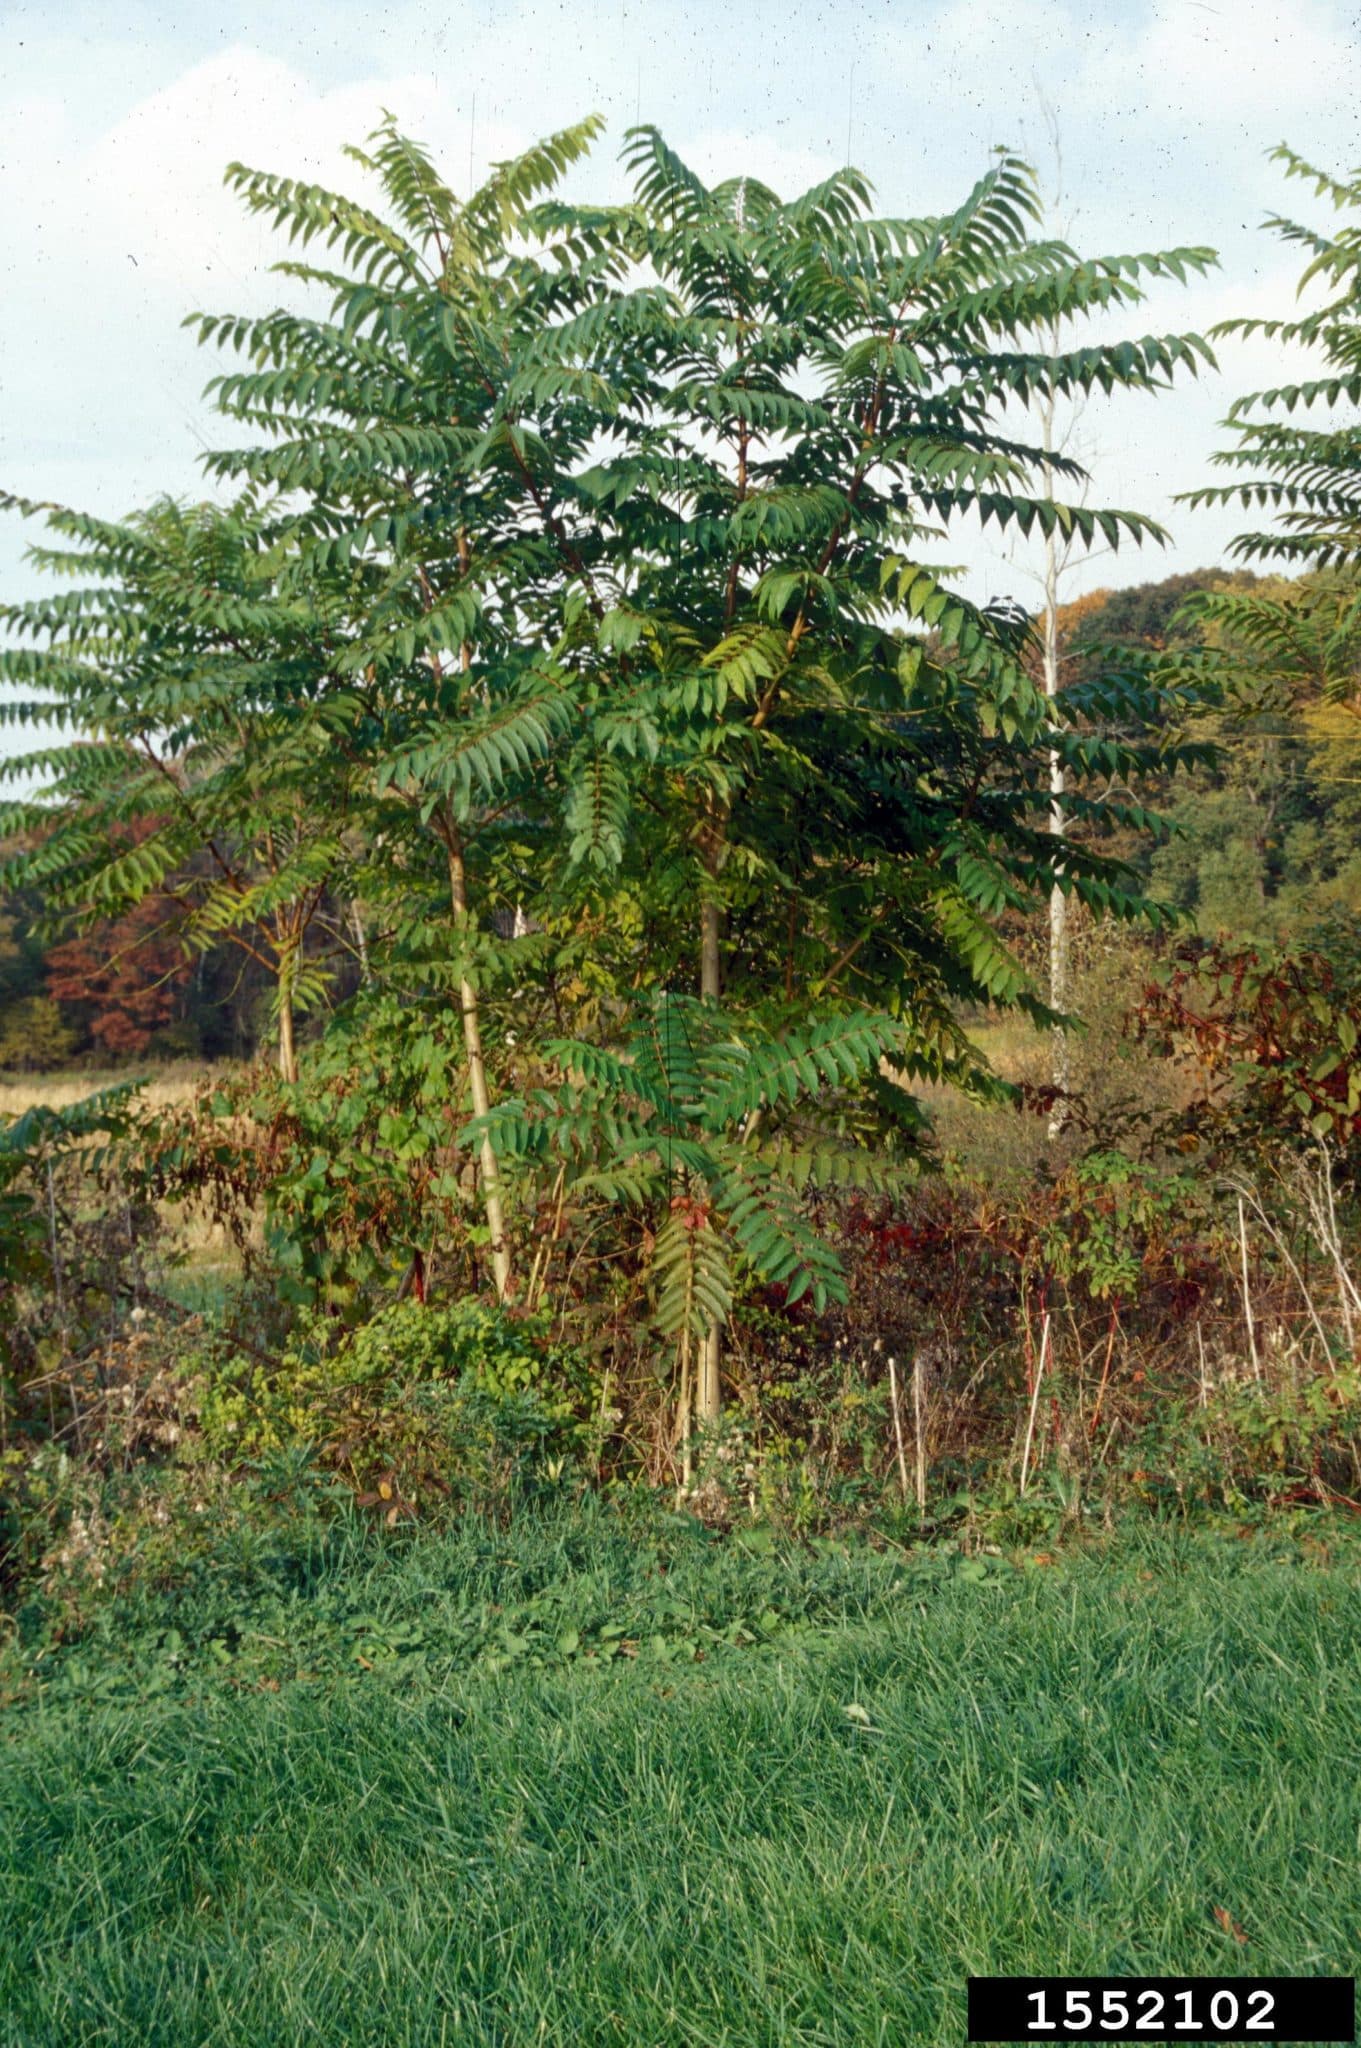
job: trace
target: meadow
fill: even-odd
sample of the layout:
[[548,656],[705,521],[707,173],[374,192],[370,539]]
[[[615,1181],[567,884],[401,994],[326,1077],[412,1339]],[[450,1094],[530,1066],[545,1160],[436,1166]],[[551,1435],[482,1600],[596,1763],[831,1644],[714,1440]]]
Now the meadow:
[[232,1575],[191,1573],[174,1593],[133,1592],[90,1642],[9,1663],[10,1739],[0,1763],[0,2041],[14,2048],[66,2044],[591,2043],[819,2048],[962,2041],[964,1979],[971,1973],[1325,1973],[1354,1968],[1361,1928],[1361,1545],[1329,1524],[1253,1536],[1144,1526],[1055,1556],[716,1537],[682,1516],[627,1517],[590,1500],[496,1528],[476,1519],[394,1549],[351,1525],[290,1556],[243,1552]]

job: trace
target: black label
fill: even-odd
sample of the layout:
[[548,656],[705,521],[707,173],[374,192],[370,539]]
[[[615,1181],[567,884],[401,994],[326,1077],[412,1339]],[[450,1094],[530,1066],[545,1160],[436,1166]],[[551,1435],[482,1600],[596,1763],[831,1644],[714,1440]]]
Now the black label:
[[1355,1979],[1337,1977],[1258,1978],[1254,1977],[1094,1978],[997,1977],[968,1979],[968,2042],[1010,2043],[1051,2041],[1352,2043],[1355,2038]]

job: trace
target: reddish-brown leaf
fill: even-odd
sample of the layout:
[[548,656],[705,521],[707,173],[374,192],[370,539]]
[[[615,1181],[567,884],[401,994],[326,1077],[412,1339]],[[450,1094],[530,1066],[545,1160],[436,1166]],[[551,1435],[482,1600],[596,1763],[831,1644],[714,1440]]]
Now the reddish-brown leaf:
[[1241,1945],[1246,1945],[1249,1939],[1244,1930],[1227,1909],[1221,1906],[1216,1906],[1212,1909],[1213,1917],[1219,1927]]

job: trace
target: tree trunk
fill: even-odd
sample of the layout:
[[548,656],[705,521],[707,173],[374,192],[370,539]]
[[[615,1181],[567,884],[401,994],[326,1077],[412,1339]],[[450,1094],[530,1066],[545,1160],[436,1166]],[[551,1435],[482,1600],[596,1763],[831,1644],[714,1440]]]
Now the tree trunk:
[[[695,1419],[703,1426],[716,1422],[721,1412],[722,1323],[716,1319],[709,1324],[701,1342],[697,1362],[694,1408]],[[701,907],[701,997],[717,1003],[721,996],[720,965],[720,907],[716,901],[705,901]]]
[[[1055,530],[1051,524],[1045,540],[1043,635],[1043,689],[1051,705],[1059,694],[1061,657],[1058,612],[1061,565]],[[1049,908],[1049,1005],[1053,1010],[1066,1011],[1069,998],[1069,941],[1066,894],[1056,882],[1051,888]],[[1047,1134],[1051,1142],[1059,1136],[1067,1122],[1071,1067],[1068,1032],[1059,1024],[1051,1032],[1051,1082],[1059,1093],[1049,1118]],[[1048,832],[1061,842],[1066,824],[1063,802],[1067,783],[1061,754],[1051,745],[1048,758],[1050,801]],[[1052,506],[1054,499],[1054,470],[1050,459],[1055,449],[1056,393],[1050,387],[1042,411],[1045,493]],[[1050,334],[1051,349],[1057,354],[1060,334],[1056,322]]]
[[351,920],[356,939],[360,969],[361,986],[367,986],[370,981],[370,964],[366,931],[360,904],[357,898],[351,901]]
[[280,948],[278,976],[278,1005],[279,1021],[278,1044],[278,1063],[281,1079],[287,1083],[296,1083],[298,1079],[293,991],[295,953],[291,945]]
[[[510,1244],[506,1230],[499,1167],[490,1139],[484,1136],[479,1152],[484,1210],[489,1232],[494,1277],[499,1299],[505,1302],[511,1290]],[[460,1003],[474,1116],[484,1116],[490,1107],[476,990],[468,979],[460,978]],[[447,807],[442,812],[441,827],[447,852],[452,908],[460,933],[468,927],[469,915],[466,873],[460,836]],[[461,573],[466,576],[471,558],[466,526],[459,527],[458,556]],[[468,678],[472,661],[472,643],[465,639],[460,646],[459,662],[463,677]],[[427,607],[433,602],[428,581],[421,572]],[[437,678],[442,673],[438,655],[432,651],[430,658]]]
[[[510,1290],[511,1271],[499,1169],[490,1139],[484,1135],[479,1149],[484,1210],[490,1236],[493,1271],[499,1299],[506,1300]],[[460,999],[465,1048],[474,1114],[481,1118],[490,1108],[477,995],[470,980],[460,979]],[[461,930],[466,927],[469,917],[465,866],[458,838],[450,823],[446,839],[451,898],[455,919]]]
[[[1066,1011],[1069,999],[1069,941],[1066,892],[1056,882],[1051,889],[1049,908],[1049,1002],[1051,1009]],[[1045,602],[1043,629],[1043,668],[1045,696],[1051,700],[1058,696],[1060,676],[1060,651],[1058,617],[1058,560],[1053,532],[1046,539]],[[1067,1120],[1067,1098],[1071,1081],[1071,1061],[1068,1034],[1064,1026],[1056,1025],[1051,1033],[1051,1080],[1060,1095],[1051,1112],[1047,1133],[1052,1140],[1060,1134]],[[1048,827],[1050,834],[1061,840],[1066,826],[1063,799],[1067,785],[1061,754],[1052,746],[1049,752],[1050,805]]]
[[717,902],[705,901],[701,907],[701,972],[700,991],[703,998],[718,1003],[721,998],[720,955],[720,908]]

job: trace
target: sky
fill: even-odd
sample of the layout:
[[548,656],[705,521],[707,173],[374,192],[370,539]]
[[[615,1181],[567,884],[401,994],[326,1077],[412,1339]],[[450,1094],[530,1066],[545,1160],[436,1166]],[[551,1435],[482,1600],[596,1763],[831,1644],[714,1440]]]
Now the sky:
[[[286,297],[267,265],[283,251],[221,185],[229,160],[358,191],[360,175],[341,153],[390,110],[460,187],[538,136],[597,109],[608,131],[569,190],[624,196],[617,151],[631,122],[653,122],[706,178],[749,172],[792,194],[849,159],[871,176],[881,211],[919,214],[955,206],[1003,144],[1035,163],[1060,230],[1087,256],[1208,243],[1221,267],[1192,288],[1161,287],[1121,322],[1130,333],[1204,329],[1226,316],[1289,312],[1301,256],[1260,226],[1272,210],[1318,219],[1323,204],[1267,157],[1281,140],[1331,171],[1361,164],[1361,14],[1350,0],[776,0],[333,0],[258,7],[206,0],[0,0],[0,488],[117,518],[158,494],[209,496],[197,463],[204,448],[236,439],[201,395],[217,363],[179,325],[194,309],[260,311]],[[1158,396],[1091,402],[1076,427],[1076,446],[1094,476],[1088,502],[1148,512],[1172,528],[1174,544],[1075,564],[1065,595],[1221,562],[1245,515],[1176,506],[1173,495],[1205,481],[1230,401],[1293,370],[1275,344],[1225,343],[1219,373]],[[1035,555],[963,529],[937,558],[960,562],[973,595],[1034,602]],[[32,596],[43,587],[22,554],[38,529],[0,515],[0,597]]]

